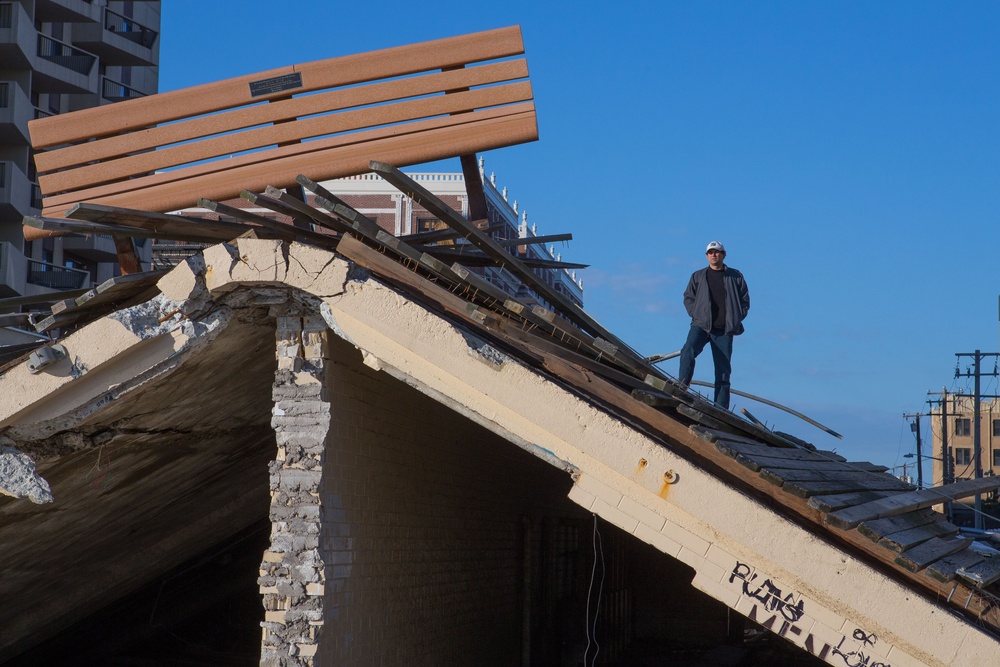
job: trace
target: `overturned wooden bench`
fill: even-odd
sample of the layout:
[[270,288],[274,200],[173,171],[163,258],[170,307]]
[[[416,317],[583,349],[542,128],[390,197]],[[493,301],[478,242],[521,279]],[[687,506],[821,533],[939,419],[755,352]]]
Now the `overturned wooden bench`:
[[[516,26],[303,64],[32,121],[28,124],[43,198],[42,217],[65,217],[66,211],[79,202],[163,212],[195,206],[199,198],[222,200],[234,198],[243,190],[295,187],[295,176],[303,172],[320,181],[366,172],[372,159],[405,166],[537,140],[537,123],[525,58],[520,28]],[[25,238],[29,240],[61,233],[24,226]]]

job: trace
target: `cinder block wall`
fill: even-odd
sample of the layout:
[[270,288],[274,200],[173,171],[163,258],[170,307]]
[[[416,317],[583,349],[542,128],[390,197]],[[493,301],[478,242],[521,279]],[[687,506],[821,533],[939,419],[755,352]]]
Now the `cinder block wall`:
[[580,514],[565,497],[572,482],[568,476],[406,385],[361,363],[360,352],[333,336],[327,379],[332,414],[321,490],[322,514],[321,552],[327,565],[324,620],[316,660],[316,665],[520,665],[525,525],[521,520],[551,513]]

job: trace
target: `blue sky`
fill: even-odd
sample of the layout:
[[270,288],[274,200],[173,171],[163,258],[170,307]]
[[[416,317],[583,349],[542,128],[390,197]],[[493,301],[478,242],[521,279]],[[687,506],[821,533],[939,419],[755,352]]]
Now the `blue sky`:
[[[726,243],[729,263],[745,274],[753,300],[746,333],[735,341],[733,387],[795,408],[845,435],[838,441],[803,422],[736,396],[733,408],[745,407],[775,427],[857,459],[899,466],[916,445],[902,413],[927,412],[927,390],[971,389],[970,380],[955,380],[956,352],[997,351],[999,286],[992,248],[1000,247],[1000,193],[1000,2],[524,2],[304,2],[173,0],[163,3],[160,90],[166,91],[283,66],[516,24],[522,28],[539,117],[540,141],[485,153],[486,166],[544,234],[571,232],[575,239],[560,250],[566,260],[590,263],[583,275],[587,312],[645,355],[680,349],[690,324],[680,300],[690,272],[704,265],[704,246],[712,239]],[[708,352],[700,358],[695,378],[711,381],[712,365]],[[998,393],[996,379],[986,378],[984,393]],[[925,453],[930,453],[929,422],[924,419]],[[677,373],[676,360],[660,364],[667,373]]]

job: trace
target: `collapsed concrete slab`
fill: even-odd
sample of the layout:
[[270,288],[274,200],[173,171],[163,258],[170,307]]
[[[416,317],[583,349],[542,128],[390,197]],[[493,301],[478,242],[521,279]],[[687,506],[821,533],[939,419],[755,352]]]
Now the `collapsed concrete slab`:
[[[611,391],[605,380],[553,354],[540,354],[460,317],[460,305],[428,291],[417,295],[332,252],[300,244],[242,238],[212,247],[160,280],[160,299],[88,325],[64,341],[74,360],[52,368],[41,387],[29,387],[16,367],[0,378],[0,389],[15,388],[21,394],[0,409],[0,426],[16,448],[38,459],[40,474],[51,481],[56,502],[80,502],[79,511],[66,514],[93,531],[107,526],[107,505],[118,492],[128,501],[149,497],[133,510],[154,536],[144,549],[160,549],[158,566],[143,568],[116,550],[103,554],[120,568],[135,568],[132,584],[119,583],[102,597],[89,587],[70,597],[75,606],[119,595],[170,562],[166,547],[190,554],[200,538],[176,529],[177,516],[165,511],[178,470],[195,482],[184,487],[206,531],[245,525],[255,513],[271,518],[271,545],[263,555],[258,579],[264,607],[262,665],[364,664],[372,661],[507,664],[540,651],[530,618],[544,605],[532,577],[546,524],[597,517],[686,566],[697,589],[826,663],[935,667],[977,665],[998,647],[997,637],[934,598],[931,585],[872,556],[855,536],[840,537],[775,487],[771,492],[743,467],[728,463],[683,423]],[[70,617],[69,605],[52,605],[29,619],[0,618],[6,655],[45,636],[38,625]],[[123,457],[132,495],[112,482],[87,498],[83,460],[110,450]],[[98,561],[65,570],[52,558],[34,571],[67,582],[93,572]],[[53,545],[51,532],[40,531],[36,543],[13,557],[18,567]],[[6,539],[21,506],[0,503],[0,538]],[[226,504],[255,488],[262,499],[240,511]],[[82,551],[91,547],[83,534],[70,543]],[[21,514],[22,531],[32,537],[32,520]],[[4,595],[21,594],[10,582]]]

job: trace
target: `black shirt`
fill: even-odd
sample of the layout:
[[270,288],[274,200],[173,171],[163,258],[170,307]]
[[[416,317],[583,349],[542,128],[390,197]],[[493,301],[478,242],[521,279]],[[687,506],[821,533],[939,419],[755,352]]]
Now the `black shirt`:
[[712,331],[717,332],[724,331],[726,327],[726,293],[724,281],[725,270],[715,270],[710,268],[707,272],[707,280],[710,296],[712,320]]

